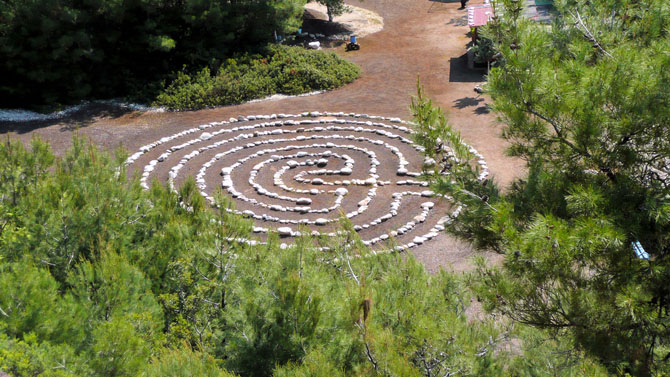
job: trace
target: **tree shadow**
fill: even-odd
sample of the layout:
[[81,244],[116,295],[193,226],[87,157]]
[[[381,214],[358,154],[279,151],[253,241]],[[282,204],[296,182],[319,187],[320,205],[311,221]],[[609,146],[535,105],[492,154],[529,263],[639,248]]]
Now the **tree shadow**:
[[459,27],[466,26],[468,26],[468,22],[467,15],[464,15],[460,17],[453,18],[446,23],[446,25],[451,25]]
[[284,43],[291,46],[302,46],[309,49],[308,43],[316,41],[320,41],[321,47],[329,48],[334,47],[338,47],[348,42],[350,36],[355,32],[344,24],[334,21],[328,21],[327,15],[315,10],[309,9],[305,9],[303,16],[303,21],[301,27],[302,35],[295,34],[286,37]]
[[427,12],[428,13],[446,12],[450,9],[440,4],[457,3],[461,1],[459,0],[428,0],[431,2],[431,6],[429,8]]
[[316,11],[308,9],[306,9],[303,16],[302,31],[311,34],[323,34],[327,36],[339,34],[351,34],[353,31],[343,24],[336,22],[332,22],[328,21],[327,16]]
[[474,112],[475,114],[480,115],[488,114],[491,112],[491,108],[487,105],[483,105],[485,106],[480,106],[475,109]]
[[478,97],[464,97],[458,99],[454,101],[455,103],[455,107],[459,109],[464,109],[462,108],[473,106],[477,106],[482,102],[484,101],[484,98]]
[[59,131],[64,132],[68,132],[87,127],[102,118],[108,118],[115,119],[135,112],[137,117],[142,113],[119,105],[109,104],[89,104],[74,112],[63,117],[51,119],[20,122],[0,121],[0,134],[12,133],[23,134],[31,132],[38,129],[56,125],[60,125]]
[[480,82],[484,81],[484,77],[483,72],[479,71],[471,70],[467,67],[467,54],[463,54],[462,56],[454,58],[450,58],[450,65],[449,82]]

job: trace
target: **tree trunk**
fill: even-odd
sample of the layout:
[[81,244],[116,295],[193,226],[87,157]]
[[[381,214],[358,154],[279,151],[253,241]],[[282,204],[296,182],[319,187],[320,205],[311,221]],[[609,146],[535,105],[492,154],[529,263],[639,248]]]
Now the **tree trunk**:
[[327,6],[327,13],[329,21],[329,22],[333,22],[333,15],[331,9],[331,7],[329,6]]

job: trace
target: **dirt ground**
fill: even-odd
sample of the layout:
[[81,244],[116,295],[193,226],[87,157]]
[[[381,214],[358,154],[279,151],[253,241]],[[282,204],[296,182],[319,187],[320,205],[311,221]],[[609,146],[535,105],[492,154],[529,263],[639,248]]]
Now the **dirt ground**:
[[[308,111],[340,111],[400,117],[409,120],[410,116],[408,106],[416,89],[417,76],[421,81],[428,95],[448,113],[451,124],[460,131],[465,141],[476,148],[484,155],[493,176],[500,185],[505,185],[522,172],[522,162],[504,156],[505,142],[499,138],[502,127],[488,108],[489,99],[474,92],[473,87],[483,81],[483,74],[467,70],[466,64],[466,44],[470,41],[466,10],[460,8],[460,1],[401,0],[352,0],[346,2],[378,13],[384,20],[384,30],[359,39],[361,50],[346,53],[342,47],[333,50],[360,66],[362,71],[360,79],[342,88],[318,95],[261,102],[189,112],[131,112],[100,106],[91,107],[68,118],[50,122],[16,123],[0,124],[0,134],[7,134],[25,141],[36,135],[50,141],[55,151],[60,152],[69,146],[73,132],[80,132],[102,147],[111,149],[122,146],[131,151],[160,138],[200,124],[250,114],[297,113]],[[458,272],[470,269],[470,257],[475,253],[468,245],[443,234],[411,251],[432,271],[444,267]],[[491,253],[485,253],[493,262],[501,258]]]
[[[305,17],[307,21],[317,21],[318,25],[330,29],[332,25],[337,25],[350,33],[346,34],[354,34],[360,38],[364,37],[382,30],[384,25],[383,18],[376,13],[369,10],[351,5],[347,5],[348,11],[339,16],[335,16],[333,22],[328,22],[327,11],[327,7],[314,1],[306,5]],[[313,33],[309,29],[309,22],[305,22],[302,29],[306,32]],[[339,34],[337,29],[330,33],[326,30],[323,34]],[[318,33],[323,31],[314,31]]]

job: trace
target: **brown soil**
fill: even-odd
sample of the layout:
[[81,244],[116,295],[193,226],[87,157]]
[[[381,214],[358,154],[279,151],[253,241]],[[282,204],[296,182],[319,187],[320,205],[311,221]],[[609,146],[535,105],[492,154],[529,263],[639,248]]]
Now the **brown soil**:
[[[103,107],[89,108],[69,118],[56,121],[0,125],[0,133],[7,133],[26,142],[35,134],[51,142],[56,152],[62,152],[70,143],[76,129],[97,144],[106,148],[124,147],[133,152],[141,146],[166,136],[200,124],[249,114],[298,113],[305,111],[338,111],[410,118],[408,107],[419,76],[429,96],[449,114],[451,124],[460,131],[465,141],[479,150],[485,156],[492,174],[503,187],[522,172],[522,162],[504,156],[505,142],[499,138],[502,127],[488,108],[489,99],[474,92],[473,87],[483,81],[481,73],[469,71],[466,66],[466,44],[470,41],[466,10],[459,9],[459,1],[443,2],[423,0],[366,0],[362,2],[351,0],[351,4],[372,10],[384,17],[384,30],[360,39],[361,50],[347,53],[341,47],[334,50],[343,57],[359,65],[362,70],[361,78],[355,82],[337,90],[319,95],[253,103],[198,111],[173,113],[119,111]],[[468,270],[468,259],[474,253],[469,246],[445,234],[411,250],[431,271],[440,266],[449,266],[457,271]]]

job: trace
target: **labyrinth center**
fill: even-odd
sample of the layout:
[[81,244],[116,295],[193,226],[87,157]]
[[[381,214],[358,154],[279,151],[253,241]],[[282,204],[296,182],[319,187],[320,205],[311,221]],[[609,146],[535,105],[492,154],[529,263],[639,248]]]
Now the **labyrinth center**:
[[[187,176],[193,176],[203,196],[213,202],[212,195],[219,188],[235,202],[234,212],[247,216],[255,221],[254,231],[258,240],[246,240],[251,243],[262,242],[270,231],[277,231],[285,244],[290,244],[293,238],[306,231],[316,235],[335,235],[341,215],[348,217],[365,243],[376,249],[386,246],[389,237],[395,238],[396,249],[404,249],[425,243],[444,229],[444,224],[461,210],[447,198],[436,195],[418,178],[423,166],[435,162],[422,156],[422,148],[413,143],[411,125],[397,118],[348,113],[311,112],[299,114],[281,114],[246,116],[201,125],[163,138],[141,148],[127,159],[127,164],[142,168],[141,184],[146,190],[153,178],[168,182],[173,189],[181,184]],[[470,148],[479,158],[480,180],[489,174],[482,156]]]

